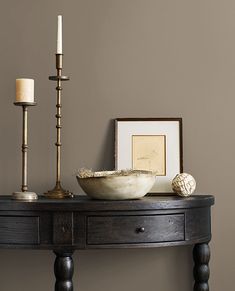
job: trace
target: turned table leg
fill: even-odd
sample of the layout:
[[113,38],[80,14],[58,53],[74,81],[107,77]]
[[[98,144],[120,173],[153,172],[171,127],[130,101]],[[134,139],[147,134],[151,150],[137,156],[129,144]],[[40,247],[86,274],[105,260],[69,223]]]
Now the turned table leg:
[[194,264],[195,262],[194,269],[194,278],[195,282],[194,287],[194,291],[209,291],[209,287],[208,282],[210,273],[209,268],[210,253],[210,249],[208,243],[202,243],[200,244],[196,244],[194,247],[193,252]]
[[54,272],[56,279],[55,287],[54,291],[73,291],[73,284],[72,280],[74,268],[72,256],[73,252],[53,251],[56,255],[56,257],[54,265]]

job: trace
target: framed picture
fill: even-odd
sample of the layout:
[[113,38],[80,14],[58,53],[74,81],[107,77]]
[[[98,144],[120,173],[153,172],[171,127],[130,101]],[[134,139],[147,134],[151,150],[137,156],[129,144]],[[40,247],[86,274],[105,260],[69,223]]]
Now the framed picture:
[[120,118],[115,120],[115,166],[116,170],[126,169],[149,170],[156,172],[156,182],[150,193],[172,193],[171,183],[176,174],[183,172],[183,152],[182,129],[182,118]]

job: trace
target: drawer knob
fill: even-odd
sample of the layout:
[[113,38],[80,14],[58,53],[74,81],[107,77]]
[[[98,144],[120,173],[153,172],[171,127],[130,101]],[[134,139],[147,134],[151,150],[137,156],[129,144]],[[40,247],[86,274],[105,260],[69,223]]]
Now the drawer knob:
[[135,230],[139,233],[144,233],[145,232],[145,228],[144,227],[140,227]]

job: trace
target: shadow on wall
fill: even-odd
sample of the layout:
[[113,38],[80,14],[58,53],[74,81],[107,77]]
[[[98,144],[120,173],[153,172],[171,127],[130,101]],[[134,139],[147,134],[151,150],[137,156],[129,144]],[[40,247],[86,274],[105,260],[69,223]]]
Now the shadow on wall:
[[115,152],[114,145],[115,137],[114,139],[115,133],[115,120],[111,118],[108,123],[104,138],[103,139],[102,138],[103,142],[101,145],[100,153],[97,155],[97,159],[96,166],[97,170],[113,170],[115,166]]

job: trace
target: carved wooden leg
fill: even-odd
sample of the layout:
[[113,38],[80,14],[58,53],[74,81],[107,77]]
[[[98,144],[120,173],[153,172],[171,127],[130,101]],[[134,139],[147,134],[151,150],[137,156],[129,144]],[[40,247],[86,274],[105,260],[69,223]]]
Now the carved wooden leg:
[[56,257],[54,265],[54,272],[56,279],[55,287],[54,291],[73,291],[73,284],[72,280],[74,268],[72,256],[73,252],[53,251],[56,255]]
[[210,251],[209,245],[207,243],[203,243],[201,244],[197,244],[194,246],[193,253],[194,263],[195,261],[194,270],[194,276],[195,282],[194,287],[194,291],[209,291],[209,288],[208,281],[210,273],[209,269]]

